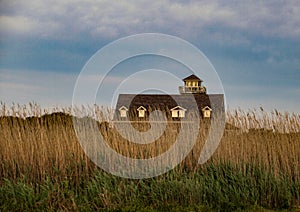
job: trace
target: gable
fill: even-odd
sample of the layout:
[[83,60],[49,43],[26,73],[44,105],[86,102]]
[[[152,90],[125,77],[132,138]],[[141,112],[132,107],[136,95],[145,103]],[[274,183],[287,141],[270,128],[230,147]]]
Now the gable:
[[202,111],[206,111],[204,110],[208,111],[212,111],[212,109],[208,106],[204,106],[206,107],[202,108]]
[[174,111],[186,111],[186,109],[180,106],[177,106],[171,109],[169,110]]
[[124,106],[121,106],[119,109],[119,111],[128,111],[128,108]]
[[196,76],[196,75],[193,74],[183,79],[183,81],[198,81],[203,82],[201,79]]
[[141,106],[137,108],[137,111],[147,111],[147,109],[145,107]]

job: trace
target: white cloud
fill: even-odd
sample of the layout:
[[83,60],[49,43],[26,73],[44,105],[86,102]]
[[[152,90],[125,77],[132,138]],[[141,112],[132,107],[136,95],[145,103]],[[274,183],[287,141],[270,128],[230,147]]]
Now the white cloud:
[[14,16],[16,17],[8,16],[0,16],[0,26],[6,30],[13,31],[17,33],[28,33],[38,26],[38,23],[35,21],[23,16]]
[[62,39],[71,38],[82,33],[97,37],[105,37],[114,38],[135,33],[155,31],[164,32],[181,36],[195,36],[205,32],[205,27],[221,27],[231,30],[240,30],[246,33],[258,34],[262,34],[266,36],[287,37],[296,38],[300,36],[300,20],[299,16],[300,8],[300,2],[292,0],[286,1],[262,1],[257,2],[249,1],[227,1],[217,0],[206,2],[200,1],[190,1],[189,3],[175,2],[170,0],[158,1],[111,1],[107,0],[93,1],[84,1],[54,0],[45,2],[41,0],[27,1],[0,2],[4,14],[1,18],[1,31],[16,33],[34,34],[40,36],[47,36]]
[[55,37],[55,33],[57,33],[60,29],[60,23],[53,21],[54,20],[41,21],[37,19],[31,17],[23,16],[0,16],[0,20],[1,32],[5,31],[11,33],[19,35],[37,35],[40,37]]
[[251,1],[241,1],[232,6],[232,8],[235,12],[235,19],[227,24],[243,30],[249,30],[250,33],[262,34],[266,36],[285,37],[290,37],[297,38],[300,36],[299,32],[300,26],[299,12],[300,6],[300,1],[288,0],[290,1],[258,1],[254,3]]

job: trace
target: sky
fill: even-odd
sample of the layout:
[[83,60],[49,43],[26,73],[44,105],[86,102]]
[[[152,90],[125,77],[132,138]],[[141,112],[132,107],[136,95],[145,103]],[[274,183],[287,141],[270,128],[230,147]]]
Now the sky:
[[[268,110],[290,111],[300,114],[300,1],[296,0],[250,1],[213,0],[209,1],[183,0],[140,1],[78,0],[30,0],[26,1],[18,0],[6,1],[0,0],[0,101],[8,104],[15,103],[26,104],[33,101],[44,107],[65,106],[70,106],[76,81],[85,65],[94,54],[100,49],[120,38],[141,33],[162,33],[178,37],[187,41],[203,52],[215,69],[223,85],[227,105],[229,109],[241,108],[245,110],[262,107]],[[169,80],[166,75],[158,80],[159,73],[154,70],[154,74],[138,75],[140,82],[135,84],[136,80],[127,80],[133,77],[125,74],[137,64],[126,60],[106,82],[119,82],[121,87],[126,81],[133,89],[135,85],[141,90],[145,90],[144,85],[155,87],[162,84],[165,92],[178,93],[178,86],[182,85],[180,79],[173,78]],[[163,62],[152,58],[149,63],[146,57],[143,68],[147,69],[147,64]],[[116,94],[131,90],[123,90],[119,87],[112,86],[108,89],[115,89]],[[178,75],[183,77],[186,72],[178,70]],[[170,63],[170,67],[176,63]]]

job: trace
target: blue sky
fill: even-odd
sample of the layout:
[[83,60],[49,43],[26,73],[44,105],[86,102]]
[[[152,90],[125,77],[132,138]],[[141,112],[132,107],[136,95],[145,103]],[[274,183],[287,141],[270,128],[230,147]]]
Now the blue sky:
[[[201,1],[173,1],[169,0],[155,1],[110,1],[106,0],[96,1],[89,0],[85,1],[54,0],[48,1],[33,0],[25,1],[0,1],[0,100],[9,103],[13,102],[22,104],[34,101],[46,107],[72,105],[72,96],[76,78],[89,58],[101,48],[114,40],[137,33],[156,32],[177,36],[193,44],[205,54],[214,66],[223,84],[229,108],[256,108],[261,106],[269,110],[275,109],[300,113],[300,1],[296,0],[254,1],[227,1],[223,0]],[[181,81],[171,80],[166,85],[166,90],[176,93]],[[153,80],[154,88],[158,82],[148,77],[144,79],[147,84]],[[117,80],[122,81],[124,74],[120,72]]]

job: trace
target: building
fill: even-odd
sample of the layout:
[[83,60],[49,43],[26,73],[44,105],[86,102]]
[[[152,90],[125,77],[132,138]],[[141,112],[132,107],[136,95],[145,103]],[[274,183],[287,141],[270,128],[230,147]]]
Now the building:
[[203,82],[200,78],[199,78],[193,74],[183,79],[184,83],[184,86],[179,86],[179,90],[180,94],[193,93],[206,94],[206,88],[200,84]]
[[203,81],[195,75],[191,75],[183,79],[184,86],[179,86],[179,94],[164,95],[158,94],[120,94],[117,102],[116,109],[116,114],[115,118],[118,120],[125,120],[127,117],[131,120],[142,120],[148,118],[150,113],[155,110],[164,111],[167,118],[171,120],[175,120],[186,117],[189,113],[198,112],[203,118],[208,119],[215,113],[222,110],[224,106],[223,94],[207,94],[206,89],[202,84]]

